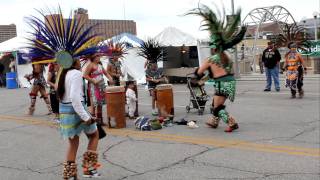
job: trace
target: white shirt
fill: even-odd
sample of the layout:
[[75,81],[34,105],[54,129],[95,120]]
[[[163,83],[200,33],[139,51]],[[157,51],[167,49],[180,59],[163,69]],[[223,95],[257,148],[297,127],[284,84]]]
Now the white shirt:
[[82,103],[83,100],[84,102],[83,82],[82,75],[81,71],[77,70],[74,69],[67,72],[65,80],[65,93],[62,102],[66,103],[71,102],[73,107],[75,111],[80,117],[82,120],[87,121],[91,119],[91,118],[90,114],[86,111]]
[[126,92],[126,96],[127,104],[132,103],[130,102],[135,102],[137,100],[136,95],[134,91],[132,89],[128,88]]

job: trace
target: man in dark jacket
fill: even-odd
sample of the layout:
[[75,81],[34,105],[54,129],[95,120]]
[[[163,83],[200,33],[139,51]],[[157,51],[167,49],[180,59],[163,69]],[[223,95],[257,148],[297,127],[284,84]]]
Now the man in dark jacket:
[[263,52],[262,58],[262,62],[264,63],[267,80],[267,84],[265,89],[263,90],[266,91],[271,91],[272,79],[273,78],[276,91],[280,91],[279,78],[279,63],[281,59],[281,56],[279,52],[276,48],[272,42],[268,42],[268,46]]

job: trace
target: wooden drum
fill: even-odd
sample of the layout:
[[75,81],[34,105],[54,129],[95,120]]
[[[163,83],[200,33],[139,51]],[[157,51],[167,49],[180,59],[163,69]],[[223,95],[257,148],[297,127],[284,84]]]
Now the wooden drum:
[[171,84],[161,84],[163,85],[158,85],[156,88],[156,103],[159,113],[159,115],[163,117],[167,117],[169,115],[174,115],[174,110],[173,93],[173,89]]
[[114,86],[112,87],[107,87],[105,91],[106,105],[107,110],[107,114],[108,124],[109,128],[111,128],[111,120],[114,119],[116,124],[115,127],[116,128],[124,128],[126,127],[125,108],[125,88],[122,86]]

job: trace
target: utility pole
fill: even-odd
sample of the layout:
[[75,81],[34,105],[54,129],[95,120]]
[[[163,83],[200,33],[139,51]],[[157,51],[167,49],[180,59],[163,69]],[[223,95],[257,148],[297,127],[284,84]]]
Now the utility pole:
[[[235,45],[234,48],[234,53],[235,69],[235,76],[236,78],[240,78],[239,66],[237,51],[237,45]],[[234,0],[231,0],[232,18],[233,16],[234,18]]]
[[123,8],[124,20],[126,20],[126,13],[125,4],[125,0],[123,0]]
[[314,28],[315,32],[314,37],[315,35],[315,41],[317,41],[318,40],[317,35],[318,37],[318,33],[317,28],[318,30],[317,25],[317,20],[318,12],[314,12],[313,14],[314,18]]

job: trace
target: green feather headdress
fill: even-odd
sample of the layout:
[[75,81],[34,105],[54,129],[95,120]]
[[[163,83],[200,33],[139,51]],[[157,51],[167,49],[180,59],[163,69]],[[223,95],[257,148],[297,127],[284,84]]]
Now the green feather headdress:
[[200,26],[205,30],[209,31],[210,35],[210,47],[217,49],[220,53],[230,48],[239,43],[243,38],[247,29],[246,26],[241,26],[239,31],[238,27],[240,24],[241,19],[240,17],[241,11],[239,8],[236,13],[231,20],[227,24],[224,8],[223,10],[223,14],[221,15],[220,11],[215,12],[205,5],[200,4],[198,8],[193,9],[189,11],[186,15],[195,15],[199,16],[203,18],[203,24]]

